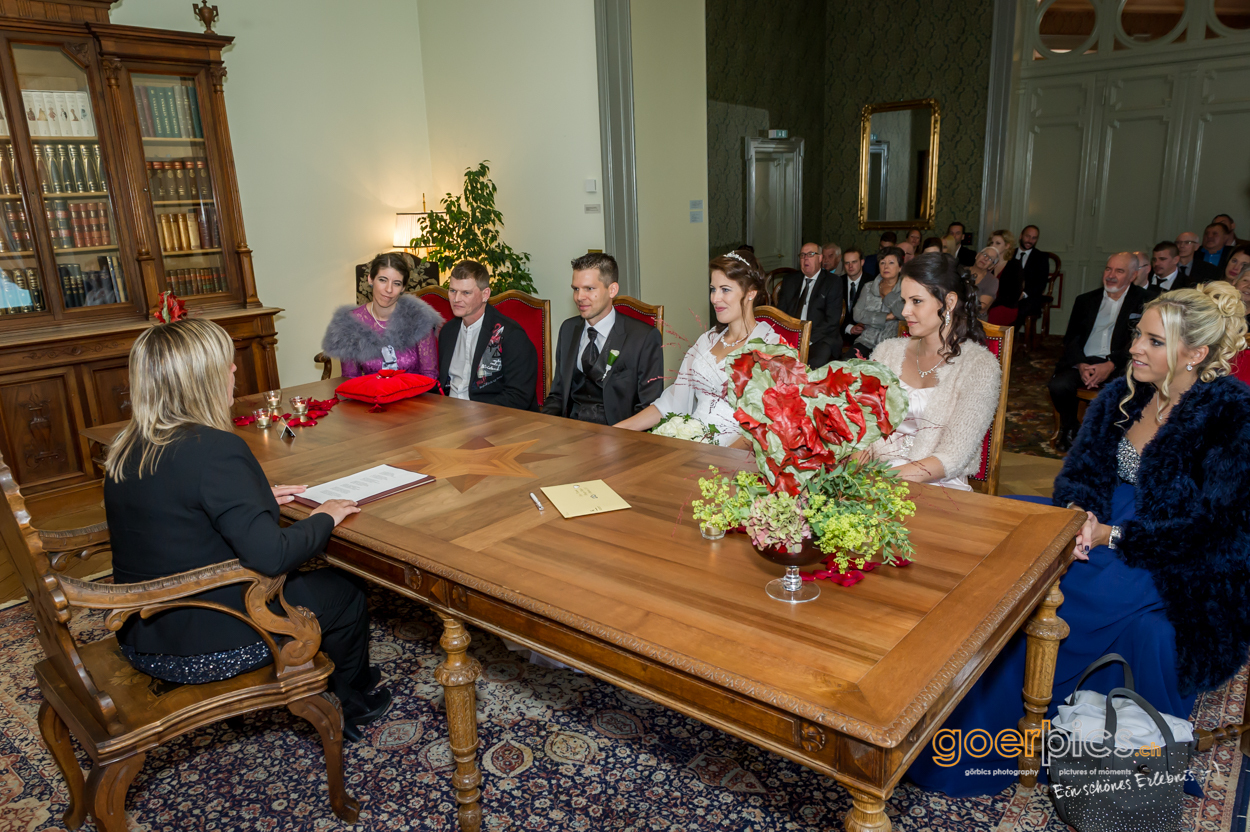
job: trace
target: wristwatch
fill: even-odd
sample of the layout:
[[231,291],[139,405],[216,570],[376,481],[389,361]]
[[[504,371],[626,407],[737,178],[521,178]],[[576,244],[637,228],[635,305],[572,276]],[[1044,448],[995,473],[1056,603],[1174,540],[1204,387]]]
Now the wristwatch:
[[1118,544],[1122,538],[1122,528],[1119,526],[1111,526],[1109,534],[1108,547],[1113,550],[1116,550]]

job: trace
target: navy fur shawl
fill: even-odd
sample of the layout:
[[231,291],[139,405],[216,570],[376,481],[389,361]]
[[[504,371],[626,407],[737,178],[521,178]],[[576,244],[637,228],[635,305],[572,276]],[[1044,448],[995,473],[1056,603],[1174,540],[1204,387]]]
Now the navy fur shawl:
[[[1245,661],[1250,640],[1250,418],[1250,388],[1235,378],[1221,377],[1209,383],[1198,382],[1184,394],[1142,455],[1135,495],[1135,517],[1124,525],[1118,552],[1127,565],[1148,569],[1165,606],[1165,613],[1175,629],[1180,694],[1213,689],[1235,673]],[[1128,388],[1122,377],[1110,383],[1089,408],[1082,426],[1055,485],[1054,504],[1062,506],[1072,502],[1106,520],[1117,479],[1117,446],[1127,427],[1139,418],[1152,393],[1152,385],[1138,385],[1133,399],[1125,405],[1128,420],[1118,405]]]
[[385,339],[371,327],[354,317],[352,313],[357,307],[344,305],[335,311],[322,342],[322,351],[330,357],[362,364],[379,357],[383,346],[391,345],[399,352],[409,349],[432,333],[437,333],[443,323],[442,316],[419,297],[403,293],[396,301],[396,307],[387,323]]

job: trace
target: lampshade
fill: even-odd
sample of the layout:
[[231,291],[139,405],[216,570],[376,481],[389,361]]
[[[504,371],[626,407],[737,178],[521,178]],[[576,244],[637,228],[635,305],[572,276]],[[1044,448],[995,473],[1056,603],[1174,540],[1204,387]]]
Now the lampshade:
[[397,248],[407,248],[411,246],[411,241],[415,238],[419,238],[422,233],[418,219],[426,214],[422,213],[396,213],[393,246]]

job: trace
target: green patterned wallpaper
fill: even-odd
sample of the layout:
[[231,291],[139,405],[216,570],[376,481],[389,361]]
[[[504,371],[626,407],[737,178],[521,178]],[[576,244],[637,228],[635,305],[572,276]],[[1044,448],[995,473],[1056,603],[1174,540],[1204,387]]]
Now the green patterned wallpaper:
[[[706,0],[709,189],[708,198],[709,246],[717,254],[742,241],[743,136],[768,128],[788,129],[791,137],[804,138],[804,181],[803,224],[804,239],[819,237],[824,215],[822,177],[824,132],[825,0],[788,0],[778,3],[762,3],[757,0]],[[766,113],[768,122],[759,124]]]
[[935,227],[942,233],[951,220],[964,221],[979,241],[983,235],[976,227],[980,207],[993,0],[929,0],[919,2],[860,0],[829,0],[827,18],[824,187],[824,234],[845,246],[853,242],[873,252],[880,232],[857,229],[858,176],[861,111],[864,104],[933,97],[938,101],[941,117]]
[[879,232],[859,232],[857,216],[860,113],[864,104],[934,97],[941,108],[936,224],[941,232],[952,219],[962,220],[974,232],[980,205],[993,0],[791,0],[768,4],[750,0],[705,0],[706,11],[709,169],[708,192],[709,244],[717,252],[739,241],[742,225],[742,134],[759,126],[757,113],[768,112],[768,127],[785,128],[805,140],[803,237],[875,249]]

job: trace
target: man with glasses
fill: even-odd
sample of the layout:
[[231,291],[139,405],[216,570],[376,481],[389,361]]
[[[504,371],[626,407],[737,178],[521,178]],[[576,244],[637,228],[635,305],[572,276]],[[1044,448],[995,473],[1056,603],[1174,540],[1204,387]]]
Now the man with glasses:
[[816,368],[828,363],[840,354],[842,345],[840,334],[843,294],[842,279],[822,267],[822,251],[817,243],[805,243],[800,251],[799,275],[789,274],[784,277],[778,295],[778,305],[782,311],[794,317],[813,322],[809,348],[809,367]]
[[1179,253],[1178,269],[1181,277],[1190,285],[1197,285],[1206,283],[1212,280],[1220,279],[1221,273],[1217,268],[1195,256],[1200,244],[1199,236],[1194,232],[1189,231],[1178,234],[1175,240]]

